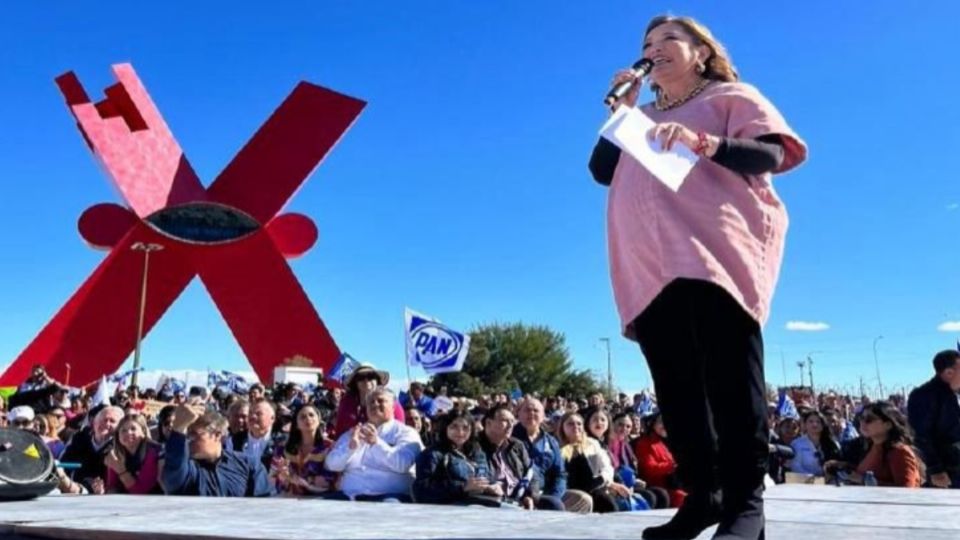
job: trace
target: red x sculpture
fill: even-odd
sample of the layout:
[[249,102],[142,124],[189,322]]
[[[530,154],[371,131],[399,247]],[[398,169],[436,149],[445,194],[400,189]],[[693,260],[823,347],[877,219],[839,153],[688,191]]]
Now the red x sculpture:
[[[94,247],[110,249],[108,256],[0,378],[0,386],[15,385],[27,378],[33,365],[42,364],[55,379],[64,380],[69,369],[71,385],[83,385],[119,368],[135,347],[145,253],[132,249],[135,244],[160,244],[164,249],[150,256],[148,291],[145,304],[144,333],[149,331],[195,276],[199,276],[261,380],[271,381],[274,366],[290,363],[330,368],[340,351],[285,260],[303,254],[317,241],[317,229],[308,216],[279,212],[360,113],[366,103],[302,81],[214,181],[204,188],[130,64],[112,67],[118,82],[105,90],[106,99],[92,104],[74,73],[62,74],[56,81],[88,145],[101,162],[128,206],[105,203],[88,208],[79,219],[80,235]],[[199,366],[206,365],[203,358],[194,358]]]

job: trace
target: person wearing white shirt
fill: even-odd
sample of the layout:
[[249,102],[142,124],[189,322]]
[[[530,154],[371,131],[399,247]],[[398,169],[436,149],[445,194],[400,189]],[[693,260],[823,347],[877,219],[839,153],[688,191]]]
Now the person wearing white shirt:
[[359,424],[341,435],[326,458],[325,465],[329,471],[342,473],[339,489],[345,496],[353,500],[406,502],[410,500],[410,489],[414,479],[414,464],[423,447],[419,434],[412,428],[393,419],[394,395],[386,388],[377,388],[367,396],[366,405],[368,422]]

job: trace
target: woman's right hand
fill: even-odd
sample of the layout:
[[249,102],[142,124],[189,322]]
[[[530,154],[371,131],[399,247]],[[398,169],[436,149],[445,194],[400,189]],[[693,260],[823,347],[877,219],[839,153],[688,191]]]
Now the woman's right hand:
[[615,103],[612,108],[616,108],[620,105],[627,105],[631,107],[635,106],[638,99],[640,90],[642,86],[642,79],[637,78],[631,69],[623,69],[615,73],[611,83],[612,88],[623,82],[632,80],[636,81],[635,83],[625,96]]
[[610,490],[614,492],[618,496],[626,498],[631,496],[632,494],[629,488],[622,484],[614,482],[610,484]]
[[490,484],[486,478],[478,477],[470,477],[467,481],[464,490],[467,493],[473,494],[478,493],[482,493],[488,488]]

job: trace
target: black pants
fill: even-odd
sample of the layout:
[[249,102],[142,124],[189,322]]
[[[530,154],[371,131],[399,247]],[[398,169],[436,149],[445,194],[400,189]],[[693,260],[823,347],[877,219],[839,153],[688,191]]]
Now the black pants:
[[634,322],[634,328],[653,377],[658,403],[667,433],[667,443],[678,463],[678,477],[692,496],[723,488],[724,506],[736,504],[762,486],[768,452],[768,438],[762,338],[759,326],[725,290],[709,282],[689,279],[679,279],[670,283]]

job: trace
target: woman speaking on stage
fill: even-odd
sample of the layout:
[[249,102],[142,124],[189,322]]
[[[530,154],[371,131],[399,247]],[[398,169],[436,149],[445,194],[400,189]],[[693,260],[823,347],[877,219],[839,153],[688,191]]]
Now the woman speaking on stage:
[[[624,336],[637,341],[649,365],[681,486],[688,494],[683,505],[669,523],[644,530],[644,539],[695,538],[704,528],[720,523],[714,539],[753,539],[764,538],[763,485],[768,443],[762,333],[780,268],[788,214],[772,185],[772,176],[793,169],[806,159],[806,147],[773,105],[754,87],[741,81],[725,49],[703,25],[687,17],[659,16],[650,21],[643,38],[642,55],[654,63],[648,78],[656,100],[639,108],[657,124],[648,136],[665,149],[683,144],[701,157],[676,193],[667,187],[630,156],[602,138],[595,147],[589,167],[596,181],[609,186],[607,223],[611,278]],[[635,106],[641,83],[639,79],[616,106]],[[617,72],[613,84],[638,78],[632,70]]]

